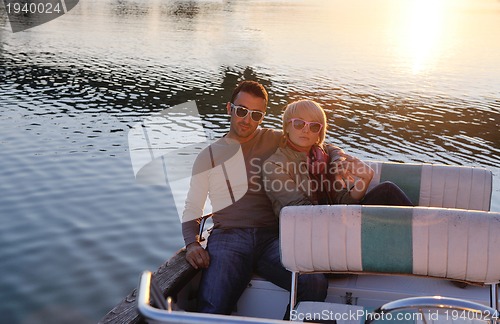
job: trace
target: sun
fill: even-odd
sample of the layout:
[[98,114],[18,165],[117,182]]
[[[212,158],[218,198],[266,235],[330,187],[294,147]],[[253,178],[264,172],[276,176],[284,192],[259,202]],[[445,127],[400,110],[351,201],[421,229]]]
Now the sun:
[[430,68],[436,63],[439,53],[442,48],[444,29],[446,25],[446,0],[414,0],[409,2],[405,16],[405,20],[400,37],[402,37],[401,41],[403,52],[405,52],[409,66],[413,74],[418,74]]

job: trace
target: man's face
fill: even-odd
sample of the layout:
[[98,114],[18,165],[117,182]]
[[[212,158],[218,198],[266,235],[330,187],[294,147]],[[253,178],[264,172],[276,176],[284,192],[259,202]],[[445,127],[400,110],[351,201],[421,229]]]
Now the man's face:
[[[237,117],[236,112],[231,110],[231,103],[227,103],[227,108],[228,112],[231,116],[231,120],[230,131],[231,136],[240,141],[244,141],[252,135],[262,120],[256,121],[252,118],[252,113],[250,112],[244,117]],[[265,99],[261,98],[245,92],[239,92],[235,99],[233,103],[236,106],[241,106],[253,111],[259,111],[266,112],[266,106]]]

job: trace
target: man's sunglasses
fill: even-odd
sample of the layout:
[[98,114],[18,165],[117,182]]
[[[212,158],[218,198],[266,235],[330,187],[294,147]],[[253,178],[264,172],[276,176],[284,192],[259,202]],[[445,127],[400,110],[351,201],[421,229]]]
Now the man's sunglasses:
[[242,106],[235,105],[231,102],[231,109],[235,111],[235,115],[240,118],[244,118],[249,114],[247,113],[251,113],[251,119],[254,121],[258,122],[262,120],[264,118],[265,112],[260,111],[256,110],[250,110]]
[[321,130],[323,126],[324,125],[318,122],[308,122],[298,118],[292,118],[290,121],[295,129],[297,130],[301,130],[307,125],[310,131],[314,133],[319,133]]

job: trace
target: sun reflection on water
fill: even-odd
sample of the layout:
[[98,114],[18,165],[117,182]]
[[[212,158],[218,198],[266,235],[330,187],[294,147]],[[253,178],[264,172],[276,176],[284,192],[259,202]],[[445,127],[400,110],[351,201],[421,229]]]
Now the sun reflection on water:
[[403,29],[405,34],[406,39],[402,43],[406,49],[411,65],[411,70],[413,74],[419,74],[432,66],[436,61],[443,42],[442,38],[445,25],[445,2],[442,0],[414,0],[409,5],[409,9],[406,30]]

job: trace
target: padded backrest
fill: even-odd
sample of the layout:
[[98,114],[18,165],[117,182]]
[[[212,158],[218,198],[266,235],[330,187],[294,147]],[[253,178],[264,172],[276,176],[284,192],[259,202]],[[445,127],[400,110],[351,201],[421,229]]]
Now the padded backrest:
[[290,271],[303,272],[339,272],[401,274],[445,278],[480,284],[489,283],[498,283],[500,279],[500,213],[439,208],[413,207],[342,205],[331,206],[296,206],[283,208],[280,215],[280,233],[281,259],[284,266]]
[[490,211],[492,188],[492,172],[486,169],[477,167],[454,166],[427,164],[393,163],[385,162],[369,162],[370,166],[374,169],[375,173],[371,183],[370,182],[369,190],[381,182],[386,181],[392,181],[402,188],[416,206],[455,208]]

